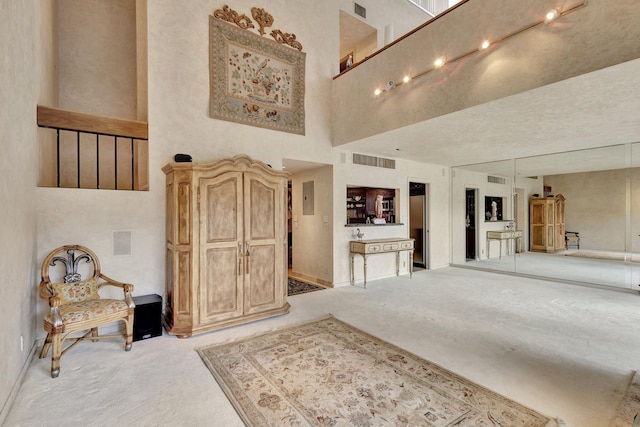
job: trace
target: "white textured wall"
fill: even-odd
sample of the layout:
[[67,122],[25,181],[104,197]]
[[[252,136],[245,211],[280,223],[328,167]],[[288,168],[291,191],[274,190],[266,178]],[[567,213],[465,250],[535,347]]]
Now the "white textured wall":
[[136,29],[135,0],[57,0],[58,5],[59,69],[59,107],[85,113],[111,116],[128,119],[137,119]]
[[[640,170],[636,168],[631,170],[627,169],[548,176],[544,176],[544,184],[552,187],[553,194],[561,194],[566,198],[565,205],[565,230],[580,232],[580,249],[605,250],[623,252],[632,250],[637,253],[640,247],[639,240],[638,216],[640,199],[636,193],[628,197],[626,184],[628,176],[637,191],[640,178]],[[632,223],[633,230],[628,230],[626,215],[628,201],[630,210],[636,218]],[[627,234],[632,234],[632,246],[626,248]]]
[[[332,166],[325,166],[296,174],[292,178],[292,208],[293,220],[292,224],[293,242],[293,259],[292,270],[310,277],[320,279],[332,283],[333,279],[333,188],[333,175]],[[314,215],[303,215],[303,186],[304,182],[313,182],[314,188]]]
[[[449,265],[449,177],[448,168],[402,160],[396,160],[396,170],[351,164],[351,152],[342,152],[336,151],[334,165],[334,217],[336,218],[334,226],[334,284],[338,286],[350,284],[349,241],[356,239],[355,232],[358,227],[345,227],[346,217],[346,185],[370,187],[400,189],[400,197],[396,201],[396,205],[399,210],[397,221],[404,225],[386,226],[364,226],[359,229],[364,233],[363,240],[397,237],[409,238],[408,214],[409,210],[409,181],[429,183],[430,193],[428,204],[429,254],[429,268],[437,268]],[[368,280],[395,275],[395,254],[383,254],[370,258],[367,265],[367,276]],[[355,261],[356,282],[362,283],[363,259],[356,256]],[[402,252],[400,274],[408,273],[408,253]]]
[[[0,116],[0,141],[3,151],[0,161],[0,251],[2,258],[0,265],[0,322],[2,329],[0,336],[0,346],[2,353],[0,361],[0,425],[6,412],[8,399],[35,340],[37,323],[34,311],[38,281],[35,252],[36,242],[36,208],[35,189],[37,177],[37,146],[36,105],[41,99],[37,84],[42,64],[37,56],[41,53],[36,47],[40,45],[40,25],[50,29],[50,7],[38,1],[26,1],[0,0],[0,14],[2,21],[0,28],[0,50],[2,57],[0,64],[0,96],[3,106]],[[20,348],[21,336],[24,341],[24,350]]]

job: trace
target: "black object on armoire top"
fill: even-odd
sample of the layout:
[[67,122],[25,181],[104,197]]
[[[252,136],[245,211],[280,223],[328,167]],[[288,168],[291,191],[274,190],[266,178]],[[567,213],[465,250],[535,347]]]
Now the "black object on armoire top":
[[133,334],[133,341],[137,341],[162,335],[162,296],[155,294],[132,297],[135,304]]

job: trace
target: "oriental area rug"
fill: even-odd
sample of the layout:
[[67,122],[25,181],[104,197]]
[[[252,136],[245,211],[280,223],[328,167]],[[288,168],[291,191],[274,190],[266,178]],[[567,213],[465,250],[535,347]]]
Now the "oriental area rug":
[[431,426],[438,427],[503,426],[539,427],[551,425],[550,419],[436,365],[329,316],[316,321],[275,331],[229,343],[200,348],[198,352],[246,425],[251,426]]
[[320,286],[309,283],[292,278],[288,278],[288,296],[291,296],[311,292],[326,289],[325,287]]

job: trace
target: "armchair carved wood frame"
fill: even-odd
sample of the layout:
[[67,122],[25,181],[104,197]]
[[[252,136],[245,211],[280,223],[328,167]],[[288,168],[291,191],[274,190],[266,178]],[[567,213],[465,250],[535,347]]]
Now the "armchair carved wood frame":
[[[49,311],[44,318],[44,328],[47,333],[39,358],[45,358],[51,346],[52,351],[51,362],[51,376],[56,379],[60,372],[60,357],[82,340],[96,340],[108,338],[125,338],[125,350],[129,351],[132,346],[134,311],[135,306],[131,294],[134,288],[132,284],[121,283],[110,278],[101,273],[99,260],[93,251],[80,245],[65,245],[54,250],[43,261],[41,272],[42,279],[39,286],[39,295],[49,301]],[[125,333],[114,335],[98,335],[98,326],[122,320],[125,325]],[[113,286],[123,289],[123,299],[102,299],[98,293],[103,286]],[[63,266],[64,273],[57,275],[53,274]],[[84,335],[76,336],[70,334],[87,331]],[[80,270],[86,273],[87,280],[83,280]],[[65,341],[74,342],[63,349]]]

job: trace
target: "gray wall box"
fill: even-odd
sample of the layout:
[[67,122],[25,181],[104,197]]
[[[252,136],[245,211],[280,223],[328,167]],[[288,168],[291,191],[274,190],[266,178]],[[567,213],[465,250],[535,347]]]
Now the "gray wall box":
[[314,181],[303,182],[303,215],[314,215]]

